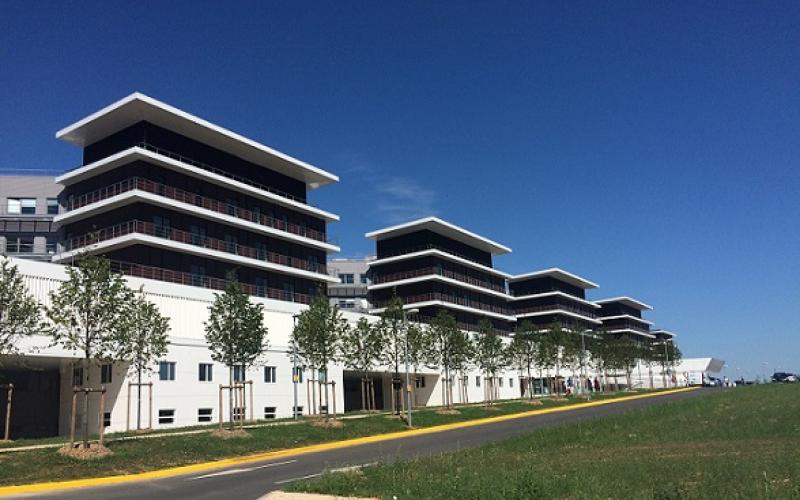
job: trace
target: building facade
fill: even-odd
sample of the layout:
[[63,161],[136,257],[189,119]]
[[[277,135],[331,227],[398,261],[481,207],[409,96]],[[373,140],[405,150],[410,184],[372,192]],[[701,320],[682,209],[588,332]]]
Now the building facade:
[[509,333],[514,319],[508,304],[505,281],[508,275],[493,268],[492,257],[510,252],[510,248],[435,217],[429,217],[367,233],[366,237],[376,241],[376,259],[369,264],[372,282],[369,286],[369,295],[373,313],[381,313],[395,294],[400,298],[406,309],[418,309],[417,319],[429,323],[441,308],[450,311],[464,330],[476,330],[481,319],[489,320],[501,332]]
[[655,339],[655,336],[649,331],[653,323],[642,318],[643,311],[652,310],[650,305],[629,297],[616,297],[595,301],[600,307],[599,313],[602,324],[602,331],[606,334],[627,338],[639,342]]
[[583,331],[593,329],[601,323],[597,318],[598,305],[586,299],[586,290],[599,287],[595,283],[558,268],[552,268],[544,270],[512,276],[508,282],[510,295],[509,300],[517,322],[527,322],[540,330],[556,323],[567,330],[579,329]]
[[60,208],[58,198],[61,188],[54,181],[54,177],[47,175],[3,175],[0,184],[0,254],[19,258],[49,261],[56,252],[59,238],[58,227],[52,220],[59,214]]
[[82,253],[103,255],[112,261],[114,269],[123,274],[210,288],[221,288],[229,275],[235,275],[251,295],[307,304],[314,295],[325,292],[327,283],[333,282],[326,269],[327,254],[340,249],[327,241],[326,225],[339,217],[307,203],[308,191],[339,181],[336,176],[137,92],[59,131],[56,136],[83,149],[83,164],[58,177],[64,211],[55,218],[62,228],[64,240],[52,261],[66,264]]
[[331,305],[335,305],[344,310],[349,310],[357,312],[368,313],[371,307],[368,298],[368,286],[371,282],[369,275],[369,267],[371,262],[375,260],[374,256],[358,259],[335,258],[328,261],[328,271],[331,276],[336,278],[338,282],[328,284],[328,295]]

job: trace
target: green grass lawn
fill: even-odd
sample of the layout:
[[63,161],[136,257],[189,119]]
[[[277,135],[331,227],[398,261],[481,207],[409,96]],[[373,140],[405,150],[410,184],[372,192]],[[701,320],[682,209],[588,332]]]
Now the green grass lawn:
[[[60,456],[54,449],[0,453],[0,485],[9,485],[134,473],[231,457],[318,443],[405,430],[404,422],[383,415],[371,415],[360,419],[345,420],[342,429],[317,428],[306,421],[296,425],[271,426],[249,429],[251,438],[222,440],[207,433],[183,436],[160,435],[159,439],[147,439],[123,441],[112,441],[107,445],[114,455],[102,459],[86,461]],[[441,415],[430,409],[414,411],[414,427],[424,427],[505,414],[515,413],[577,402],[574,399],[561,402],[545,401],[543,406],[533,406],[519,401],[505,402],[490,408],[479,406],[460,407],[458,415]],[[23,444],[39,444],[53,441],[49,440],[28,440]],[[609,393],[602,397],[626,395]]]
[[772,385],[719,389],[715,393],[629,412],[617,416],[554,427],[475,449],[393,464],[372,466],[354,472],[327,474],[318,479],[294,483],[288,490],[389,498],[529,499],[538,498],[622,498],[645,499],[698,498],[800,498],[800,384]]

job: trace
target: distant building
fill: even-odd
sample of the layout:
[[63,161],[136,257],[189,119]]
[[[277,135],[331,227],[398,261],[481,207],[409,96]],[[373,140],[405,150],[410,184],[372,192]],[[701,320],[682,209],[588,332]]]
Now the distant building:
[[0,175],[0,254],[21,258],[45,261],[50,261],[57,250],[58,232],[53,220],[60,210],[58,196],[61,189],[52,176],[40,175]]
[[368,273],[370,263],[375,260],[375,256],[357,259],[340,258],[328,260],[328,271],[329,275],[338,279],[337,283],[328,283],[328,295],[331,305],[336,305],[341,309],[357,312],[367,313],[370,308],[368,297],[368,287],[370,280]]

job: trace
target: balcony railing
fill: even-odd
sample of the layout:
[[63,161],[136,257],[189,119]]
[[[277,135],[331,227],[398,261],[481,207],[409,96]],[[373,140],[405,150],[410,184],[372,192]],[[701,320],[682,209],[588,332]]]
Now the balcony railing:
[[66,240],[63,245],[63,251],[69,251],[129,234],[137,233],[232,254],[321,274],[326,274],[327,270],[325,265],[312,261],[289,256],[263,249],[241,245],[233,242],[212,238],[189,232],[138,220],[132,220]]
[[[168,282],[184,285],[194,286],[218,290],[224,290],[227,281],[223,279],[178,271],[120,261],[110,261],[112,270],[123,275]],[[310,295],[298,293],[262,286],[240,283],[244,292],[251,295],[279,300],[309,304],[314,298]]]
[[468,284],[500,292],[505,294],[505,288],[497,284],[482,280],[460,273],[434,266],[408,271],[398,272],[384,275],[374,274],[374,283],[386,283],[406,279],[410,279],[422,276],[435,274],[453,279]]
[[548,305],[540,305],[516,308],[513,313],[518,315],[530,313],[551,311],[555,314],[561,311],[564,312],[569,312],[593,319],[597,319],[597,314],[588,310],[564,304],[552,304]]
[[571,292],[567,290],[562,289],[552,286],[554,287],[546,287],[530,291],[515,291],[513,288],[509,287],[509,291],[510,295],[517,297],[522,297],[524,296],[542,294],[556,292],[560,292],[571,296],[579,300],[585,300],[580,297],[575,295]]
[[[471,299],[451,295],[439,292],[431,292],[427,293],[400,297],[404,304],[432,301],[440,301],[495,313],[509,316],[513,314],[510,309],[506,307],[489,304]],[[379,308],[386,307],[390,301],[382,301],[374,303],[374,307]]]
[[133,190],[140,190],[199,207],[222,214],[232,216],[240,219],[319,241],[326,242],[326,233],[282,220],[250,210],[244,209],[187,191],[138,177],[132,177],[79,196],[71,197],[67,200],[65,208],[69,211]]
[[313,206],[304,199],[282,190],[256,182],[252,180],[223,170],[205,163],[145,142],[139,142],[136,146],[179,161],[202,169],[213,173],[248,185],[256,188],[306,205]]
[[603,322],[603,327],[608,330],[619,330],[628,329],[640,332],[646,333],[650,333],[649,327],[633,321],[607,320]]

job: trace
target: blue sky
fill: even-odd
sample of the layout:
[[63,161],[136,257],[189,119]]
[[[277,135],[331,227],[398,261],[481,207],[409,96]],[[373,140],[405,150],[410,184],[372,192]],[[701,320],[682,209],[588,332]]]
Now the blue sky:
[[800,170],[800,2],[516,2],[322,3],[324,2],[167,2],[5,2],[0,27],[0,168],[72,168],[80,162],[80,151],[53,138],[56,130],[136,89],[340,175],[341,183],[314,192],[311,201],[342,215],[331,229],[348,257],[372,253],[365,231],[432,213],[510,246],[515,252],[497,259],[496,266],[513,273],[558,266],[600,283],[592,298],[627,294],[656,306],[648,318],[677,333],[686,356],[714,355],[728,360],[730,374],[760,375],[764,365],[800,371]]

